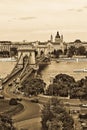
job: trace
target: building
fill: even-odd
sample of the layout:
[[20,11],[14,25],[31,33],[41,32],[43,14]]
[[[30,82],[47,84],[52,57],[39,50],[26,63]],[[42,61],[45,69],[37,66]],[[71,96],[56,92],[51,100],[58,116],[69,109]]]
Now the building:
[[12,43],[11,41],[0,41],[0,51],[10,51],[10,47]]
[[60,36],[59,32],[58,31],[55,37],[55,41],[53,41],[53,37],[51,34],[50,40],[46,41],[47,42],[43,42],[37,41],[32,43],[33,46],[37,51],[40,56],[41,52],[45,53],[43,54],[48,54],[54,51],[55,50],[62,50],[64,53],[64,49],[66,49],[66,45],[63,41],[63,35]]
[[39,57],[41,53],[42,55],[42,53],[46,55],[54,51],[55,50],[62,50],[63,53],[65,48],[66,50],[66,45],[63,41],[63,35],[60,35],[59,32],[57,32],[54,40],[53,41],[53,37],[51,34],[50,40],[49,40],[45,42],[36,41],[34,42],[28,42],[24,41],[22,42],[18,42],[4,41],[0,41],[0,51],[5,51],[12,52],[10,51],[15,49],[13,48],[18,49],[19,49],[21,45],[21,49],[23,47],[24,48],[28,48],[29,49],[30,48],[35,49],[38,53]]
[[71,42],[67,43],[67,49],[68,49],[72,46],[76,47],[74,48],[80,48],[78,47],[84,46],[87,52],[87,42],[83,42],[79,39],[77,39],[73,42]]

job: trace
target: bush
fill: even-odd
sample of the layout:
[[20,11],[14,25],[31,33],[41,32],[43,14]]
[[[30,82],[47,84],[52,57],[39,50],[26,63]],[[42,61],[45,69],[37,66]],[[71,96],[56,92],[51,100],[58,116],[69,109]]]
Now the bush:
[[13,98],[11,98],[9,102],[9,105],[17,105],[18,104],[17,99]]

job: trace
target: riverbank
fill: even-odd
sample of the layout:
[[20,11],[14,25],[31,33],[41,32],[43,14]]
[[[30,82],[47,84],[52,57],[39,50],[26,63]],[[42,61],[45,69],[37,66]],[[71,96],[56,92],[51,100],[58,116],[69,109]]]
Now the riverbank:
[[85,57],[80,57],[76,56],[78,57],[66,58],[51,58],[51,61],[56,61],[57,63],[62,62],[87,62],[87,58]]

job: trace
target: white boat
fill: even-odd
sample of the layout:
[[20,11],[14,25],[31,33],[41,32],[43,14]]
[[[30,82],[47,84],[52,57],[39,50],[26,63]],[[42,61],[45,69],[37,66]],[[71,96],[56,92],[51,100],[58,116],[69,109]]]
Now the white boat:
[[87,104],[83,104],[80,106],[84,107],[87,107]]
[[87,72],[87,69],[83,68],[85,69],[78,69],[72,71],[74,72]]

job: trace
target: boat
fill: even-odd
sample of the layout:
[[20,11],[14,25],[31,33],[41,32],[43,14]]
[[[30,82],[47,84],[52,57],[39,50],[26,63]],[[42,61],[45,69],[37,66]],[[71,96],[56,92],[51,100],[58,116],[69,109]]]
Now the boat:
[[78,69],[72,71],[74,72],[87,72],[87,69],[83,68],[85,69]]
[[85,107],[87,108],[87,104],[83,104],[80,106]]

